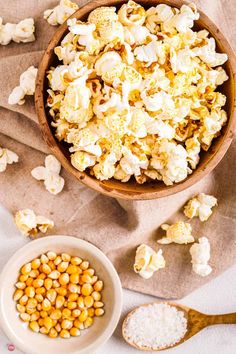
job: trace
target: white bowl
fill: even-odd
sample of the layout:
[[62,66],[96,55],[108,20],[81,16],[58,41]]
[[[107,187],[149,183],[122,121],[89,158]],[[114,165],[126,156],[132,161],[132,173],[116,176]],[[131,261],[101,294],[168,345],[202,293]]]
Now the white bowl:
[[[7,336],[20,350],[27,354],[90,354],[109,339],[116,327],[120,317],[122,305],[122,289],[120,281],[116,271],[112,264],[108,259],[98,248],[87,242],[74,237],[57,235],[45,237],[30,242],[15,253],[9,260],[3,269],[0,278],[0,325]],[[75,256],[76,255],[89,261],[101,280],[104,280],[103,299],[105,306],[105,315],[95,319],[93,326],[86,330],[81,331],[81,336],[73,338],[67,339],[58,338],[52,339],[45,335],[32,332],[18,317],[16,309],[16,305],[13,299],[14,285],[19,274],[20,267],[34,258],[50,250],[52,250],[58,253],[65,252]]]

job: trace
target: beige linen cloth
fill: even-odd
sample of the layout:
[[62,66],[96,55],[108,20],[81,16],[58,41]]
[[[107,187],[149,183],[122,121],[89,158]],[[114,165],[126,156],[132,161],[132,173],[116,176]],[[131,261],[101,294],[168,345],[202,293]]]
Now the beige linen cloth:
[[[0,49],[0,145],[16,152],[20,158],[19,163],[9,166],[5,172],[0,174],[0,202],[13,213],[20,209],[31,208],[37,213],[53,219],[56,225],[51,233],[73,235],[86,240],[96,245],[110,258],[119,273],[123,286],[133,290],[166,298],[180,298],[212,279],[234,263],[236,258],[236,184],[235,178],[236,156],[236,143],[234,142],[221,163],[211,174],[194,186],[176,195],[153,201],[133,201],[116,200],[99,194],[89,189],[63,170],[62,175],[65,179],[65,188],[59,195],[53,196],[46,191],[42,183],[32,178],[30,172],[33,168],[44,163],[45,155],[50,153],[41,136],[32,96],[27,98],[24,106],[10,106],[7,102],[8,96],[13,88],[18,84],[20,74],[31,65],[37,66],[45,48],[56,28],[49,25],[43,18],[43,11],[58,4],[58,0],[0,0],[1,15],[5,22],[16,22],[27,17],[34,17],[36,25],[36,41],[28,44],[11,44]],[[162,247],[166,263],[166,268],[155,273],[151,279],[145,280],[133,272],[133,266],[136,246],[144,242],[157,250],[159,247],[156,241],[164,232],[160,231],[160,225],[165,222],[172,222],[186,219],[181,210],[186,201],[198,192],[210,193],[217,197],[219,204],[208,222],[202,223],[197,219],[192,220],[193,233],[196,237],[207,236],[210,241],[212,250],[210,263],[213,268],[212,274],[206,278],[202,278],[192,273],[189,250],[190,246],[170,244]],[[235,24],[236,12],[236,0],[202,0],[194,2],[215,21],[232,43],[235,47],[236,28]],[[79,5],[83,5],[87,1],[78,1]]]

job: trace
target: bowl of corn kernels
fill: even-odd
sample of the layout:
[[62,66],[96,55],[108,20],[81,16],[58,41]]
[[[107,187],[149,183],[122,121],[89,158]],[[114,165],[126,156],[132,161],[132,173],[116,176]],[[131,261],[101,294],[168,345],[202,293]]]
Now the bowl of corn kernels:
[[122,290],[119,278],[113,266],[108,259],[98,248],[87,242],[74,237],[66,236],[49,236],[29,243],[16,252],[10,259],[2,271],[0,278],[0,324],[4,332],[17,348],[28,354],[79,354],[92,353],[111,336],[116,327],[120,316],[122,304]]

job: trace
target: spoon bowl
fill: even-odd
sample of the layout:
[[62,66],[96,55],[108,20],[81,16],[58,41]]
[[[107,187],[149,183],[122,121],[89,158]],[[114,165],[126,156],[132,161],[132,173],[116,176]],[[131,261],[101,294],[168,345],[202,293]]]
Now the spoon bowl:
[[[142,307],[146,307],[151,304],[142,305],[132,310],[126,317],[123,323],[122,328],[122,333],[123,337],[128,344],[140,350],[146,351],[150,351],[154,352],[169,349],[177,346],[181,344],[195,335],[203,329],[208,326],[219,324],[236,324],[236,313],[232,313],[215,315],[210,315],[202,313],[196,310],[186,306],[179,304],[171,302],[166,302],[164,303],[174,307],[179,311],[184,312],[184,316],[187,320],[187,329],[185,334],[183,338],[182,338],[175,344],[156,349],[151,348],[153,347],[142,346],[132,341],[128,337],[126,333],[126,328],[128,321],[135,312]],[[161,303],[159,302],[153,302],[156,303]]]

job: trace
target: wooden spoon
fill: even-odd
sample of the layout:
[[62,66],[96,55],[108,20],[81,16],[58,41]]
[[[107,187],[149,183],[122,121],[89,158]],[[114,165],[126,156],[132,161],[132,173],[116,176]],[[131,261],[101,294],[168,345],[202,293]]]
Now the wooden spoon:
[[219,324],[236,324],[236,313],[232,313],[216,315],[212,315],[204,314],[186,306],[170,302],[164,302],[169,305],[176,307],[177,310],[184,312],[184,315],[187,320],[187,330],[184,337],[180,341],[173,345],[167,346],[163,348],[159,349],[154,349],[150,347],[144,346],[140,346],[133,342],[128,338],[125,330],[129,319],[135,311],[136,311],[141,307],[145,307],[151,304],[142,305],[136,308],[129,313],[126,317],[123,323],[122,329],[122,333],[123,337],[127,343],[136,348],[140,350],[147,351],[156,351],[165,350],[176,346],[184,342],[199,332],[203,329],[208,326]]

